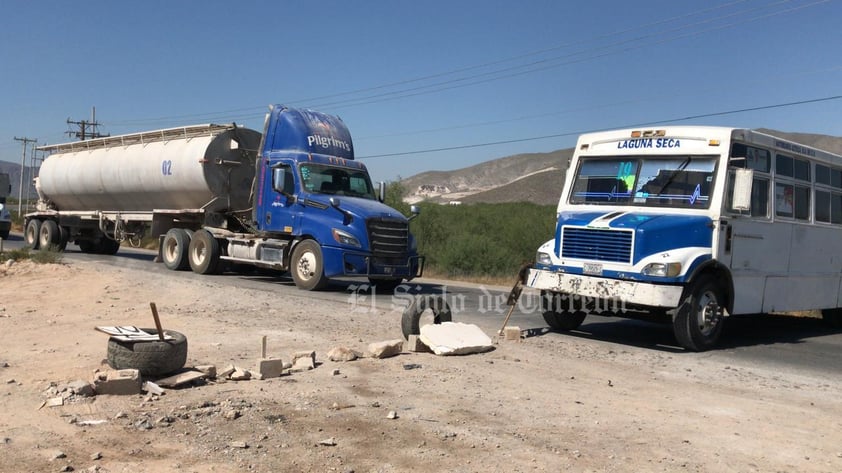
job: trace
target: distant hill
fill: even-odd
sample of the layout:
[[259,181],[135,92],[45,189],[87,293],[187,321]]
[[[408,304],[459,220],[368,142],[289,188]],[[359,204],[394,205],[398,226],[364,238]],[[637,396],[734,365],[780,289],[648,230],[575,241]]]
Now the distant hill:
[[[451,171],[428,171],[400,180],[407,192],[406,202],[415,203],[423,200],[436,203],[476,203],[531,202],[539,204],[555,204],[558,200],[573,148],[544,153],[521,154],[496,159],[468,167]],[[760,127],[757,131],[800,143],[837,154],[842,155],[842,137],[813,134],[784,132]]]

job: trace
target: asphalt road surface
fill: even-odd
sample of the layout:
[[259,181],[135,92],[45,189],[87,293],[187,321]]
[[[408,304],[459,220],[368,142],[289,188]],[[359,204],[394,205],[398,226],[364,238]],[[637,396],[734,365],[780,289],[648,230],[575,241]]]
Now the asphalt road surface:
[[[537,294],[525,290],[507,325],[520,327],[528,337],[544,337],[549,341],[601,344],[607,349],[634,349],[670,352],[697,359],[707,358],[731,364],[736,367],[764,366],[787,372],[810,372],[830,376],[842,374],[839,358],[842,354],[842,330],[829,328],[816,318],[775,315],[728,318],[718,349],[703,353],[685,353],[675,342],[670,326],[642,321],[595,315],[589,315],[578,330],[562,334],[549,332],[540,313]],[[286,295],[347,302],[350,312],[364,312],[372,308],[401,310],[415,294],[443,294],[452,309],[454,321],[476,324],[491,336],[501,328],[508,310],[505,304],[510,287],[484,286],[452,281],[440,281],[421,278],[398,288],[395,294],[378,294],[367,286],[368,280],[335,280],[327,290],[308,293],[297,289],[288,275],[269,272],[256,272],[248,274],[231,273],[221,276],[204,276],[188,272],[168,271],[163,264],[153,262],[155,252],[122,247],[116,256],[91,255],[80,252],[77,246],[70,244],[64,255],[68,261],[91,261],[174,278],[216,278],[215,282],[254,290],[271,291]],[[21,234],[13,234],[3,243],[6,250],[23,247]]]

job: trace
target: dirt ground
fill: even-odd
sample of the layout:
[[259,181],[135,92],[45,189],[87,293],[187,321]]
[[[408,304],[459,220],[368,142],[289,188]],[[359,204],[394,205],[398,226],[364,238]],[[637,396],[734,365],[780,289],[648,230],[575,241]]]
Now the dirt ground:
[[[363,351],[369,343],[400,337],[400,311],[385,309],[351,314],[347,303],[327,302],[302,291],[289,295],[225,287],[222,277],[177,278],[90,263],[38,265],[24,261],[0,271],[0,471],[201,472],[331,472],[468,472],[517,471],[624,472],[842,472],[842,381],[751,366],[725,365],[703,354],[670,353],[557,335],[531,337],[519,342],[499,341],[492,352],[453,358],[409,352],[392,358],[331,362],[325,354],[337,345]],[[269,355],[287,359],[296,351],[316,350],[317,369],[265,380],[213,381],[167,391],[163,394],[77,396],[64,389],[67,382],[92,380],[96,369],[103,369],[108,336],[93,330],[96,325],[152,326],[149,303],[155,301],[165,327],[188,335],[188,366],[206,364],[255,368],[262,336],[267,336]],[[41,406],[59,395],[66,399],[62,407]]]

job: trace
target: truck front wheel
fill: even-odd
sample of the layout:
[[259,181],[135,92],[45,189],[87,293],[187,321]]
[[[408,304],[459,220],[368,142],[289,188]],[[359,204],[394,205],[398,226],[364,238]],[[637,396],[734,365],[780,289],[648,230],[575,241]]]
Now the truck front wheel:
[[324,270],[323,257],[320,246],[314,240],[303,240],[297,244],[293,250],[290,271],[294,281],[297,287],[304,290],[317,290],[325,288],[329,280],[324,275]]
[[574,300],[561,294],[546,291],[542,291],[541,295],[542,313],[544,319],[552,331],[567,331],[574,330],[579,327],[587,316],[587,312],[580,310]]
[[33,250],[37,250],[39,247],[40,234],[41,226],[41,221],[37,219],[33,218],[26,224],[26,228],[24,233],[24,237],[27,247]]
[[687,289],[682,303],[676,311],[673,320],[673,328],[676,339],[683,348],[690,351],[705,351],[715,346],[721,333],[723,325],[723,305],[725,300],[722,290],[711,276],[702,276]]

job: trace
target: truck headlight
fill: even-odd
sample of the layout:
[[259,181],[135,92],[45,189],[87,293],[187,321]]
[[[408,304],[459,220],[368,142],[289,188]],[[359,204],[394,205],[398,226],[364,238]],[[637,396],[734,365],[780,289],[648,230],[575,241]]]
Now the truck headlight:
[[345,245],[360,248],[361,244],[357,238],[344,231],[335,228],[331,231],[336,242]]
[[681,272],[682,267],[681,263],[675,262],[670,263],[651,263],[644,267],[641,273],[646,276],[667,277],[677,277]]
[[551,255],[547,253],[538,251],[536,255],[536,263],[544,265],[551,265],[552,263]]

